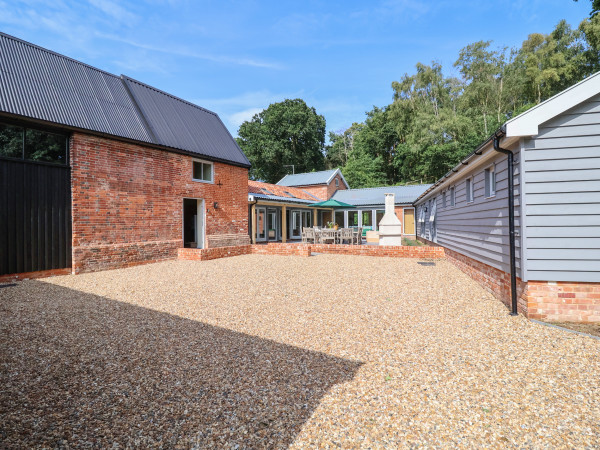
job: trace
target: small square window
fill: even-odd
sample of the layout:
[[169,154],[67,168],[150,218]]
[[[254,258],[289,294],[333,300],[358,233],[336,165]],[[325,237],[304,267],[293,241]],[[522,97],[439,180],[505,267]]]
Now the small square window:
[[197,161],[193,161],[193,179],[196,181],[213,182],[213,164],[205,162]]
[[485,169],[485,197],[491,197],[495,196],[496,190],[496,182],[495,165]]
[[467,178],[465,182],[466,198],[467,203],[472,202],[474,201],[473,188],[473,179],[471,178]]

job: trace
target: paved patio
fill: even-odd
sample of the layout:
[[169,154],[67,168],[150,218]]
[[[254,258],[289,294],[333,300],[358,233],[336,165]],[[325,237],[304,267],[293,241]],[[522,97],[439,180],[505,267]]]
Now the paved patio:
[[434,266],[421,266],[416,259],[323,255],[309,257],[248,255],[209,261],[176,261],[105,272],[28,281],[0,288],[0,439],[3,447],[122,446],[278,448],[437,446],[600,447],[600,341],[510,317],[506,308],[448,262],[439,259]]

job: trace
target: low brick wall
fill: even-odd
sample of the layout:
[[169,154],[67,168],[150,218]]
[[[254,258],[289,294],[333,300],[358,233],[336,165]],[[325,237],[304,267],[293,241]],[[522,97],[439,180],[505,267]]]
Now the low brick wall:
[[255,254],[278,255],[289,256],[287,255],[304,256],[306,257],[311,255],[311,245],[287,243],[269,243],[265,245],[252,245],[252,253]]
[[444,258],[445,255],[444,248],[439,246],[380,246],[358,245],[351,245],[347,244],[341,245],[315,244],[309,244],[311,252],[318,253],[336,254],[366,256],[394,257],[407,258]]
[[189,248],[179,248],[177,254],[177,258],[181,260],[194,260],[203,261],[227,257],[244,255],[252,252],[252,245],[243,245],[241,246],[220,247],[203,249]]

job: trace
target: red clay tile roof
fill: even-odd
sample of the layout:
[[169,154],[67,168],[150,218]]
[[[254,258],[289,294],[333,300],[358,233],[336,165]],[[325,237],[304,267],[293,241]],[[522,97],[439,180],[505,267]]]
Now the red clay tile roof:
[[321,199],[305,191],[305,190],[294,187],[287,186],[283,186],[256,181],[248,180],[248,192],[256,194],[271,195],[281,197],[295,198],[317,202],[323,200]]

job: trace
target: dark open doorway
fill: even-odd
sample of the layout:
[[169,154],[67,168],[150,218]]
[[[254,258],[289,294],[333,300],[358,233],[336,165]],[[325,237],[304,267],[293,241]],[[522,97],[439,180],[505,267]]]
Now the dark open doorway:
[[203,200],[199,199],[183,199],[183,231],[184,247],[189,248],[204,248],[204,225]]

